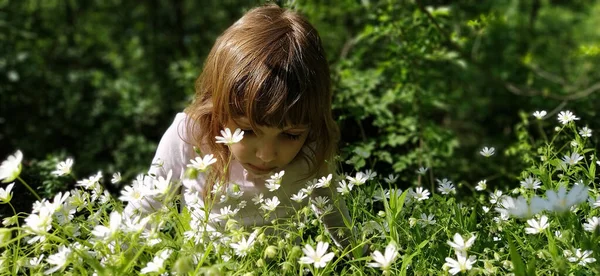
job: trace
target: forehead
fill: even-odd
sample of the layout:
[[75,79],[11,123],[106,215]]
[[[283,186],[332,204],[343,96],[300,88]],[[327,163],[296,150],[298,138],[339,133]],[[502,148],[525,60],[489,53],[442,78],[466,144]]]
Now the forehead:
[[[310,126],[306,124],[289,125],[281,126],[283,127],[278,126],[260,125],[259,123],[258,127],[275,128],[285,130],[306,130],[310,128]],[[232,121],[239,125],[249,126],[253,124],[252,123],[249,118],[248,118],[244,116],[238,116],[240,117],[236,117],[232,118]]]

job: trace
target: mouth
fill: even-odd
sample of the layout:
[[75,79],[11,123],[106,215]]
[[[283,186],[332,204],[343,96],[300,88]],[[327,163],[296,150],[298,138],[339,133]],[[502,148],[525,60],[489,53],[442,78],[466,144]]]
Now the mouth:
[[271,172],[276,168],[274,167],[269,168],[267,167],[261,167],[253,165],[249,163],[246,163],[245,166],[248,169],[252,172],[259,175],[267,174]]

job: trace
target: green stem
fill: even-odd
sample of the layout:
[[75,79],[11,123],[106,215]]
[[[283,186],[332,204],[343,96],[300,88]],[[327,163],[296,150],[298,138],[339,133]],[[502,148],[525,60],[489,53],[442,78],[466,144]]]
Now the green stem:
[[17,177],[17,178],[37,199],[41,201],[41,199],[39,195],[22,179],[19,177]]

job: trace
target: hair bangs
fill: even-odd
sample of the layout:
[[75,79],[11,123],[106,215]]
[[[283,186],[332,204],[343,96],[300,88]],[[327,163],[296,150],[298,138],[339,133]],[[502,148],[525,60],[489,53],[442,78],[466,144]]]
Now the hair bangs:
[[268,66],[263,62],[260,66],[254,65],[255,70],[249,71],[247,75],[240,77],[233,87],[234,92],[230,99],[229,114],[234,117],[247,117],[252,125],[260,125],[281,128],[289,126],[308,125],[315,125],[322,120],[324,110],[319,108],[318,98],[308,93],[309,89],[318,89],[315,87],[311,87],[304,82],[300,81],[303,77],[307,80],[308,70],[293,70],[304,66],[285,66],[291,69],[274,66]]

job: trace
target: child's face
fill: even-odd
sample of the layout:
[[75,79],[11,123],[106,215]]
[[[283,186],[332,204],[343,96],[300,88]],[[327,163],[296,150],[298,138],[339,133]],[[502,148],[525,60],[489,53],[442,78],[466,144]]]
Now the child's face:
[[281,170],[293,160],[302,148],[307,138],[309,131],[308,126],[289,126],[282,129],[271,127],[259,126],[257,130],[252,130],[251,126],[247,118],[241,117],[234,120],[229,120],[225,127],[232,129],[241,128],[244,132],[244,138],[238,143],[232,145],[230,149],[235,159],[238,160],[247,171],[254,175],[264,175]]

